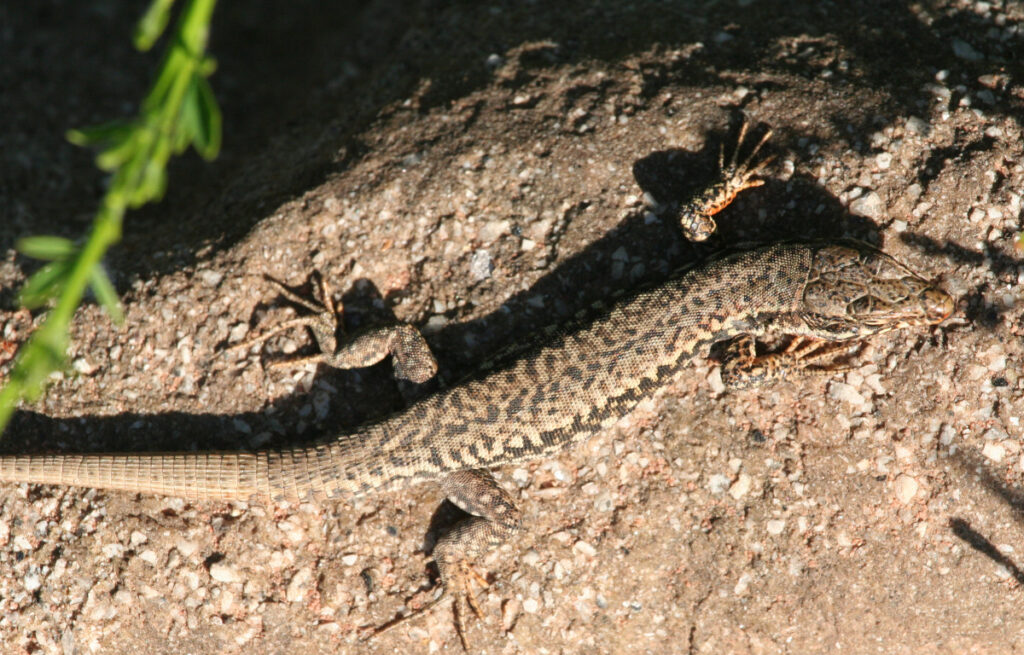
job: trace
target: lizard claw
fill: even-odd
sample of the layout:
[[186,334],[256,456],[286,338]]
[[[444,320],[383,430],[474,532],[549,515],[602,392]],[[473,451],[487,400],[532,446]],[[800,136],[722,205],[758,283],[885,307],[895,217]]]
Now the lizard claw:
[[443,591],[438,596],[422,607],[409,613],[394,618],[378,626],[365,628],[361,640],[368,640],[392,630],[398,626],[420,618],[431,613],[446,600],[450,601],[455,630],[464,649],[468,652],[470,647],[465,628],[464,619],[465,614],[464,605],[468,606],[478,619],[483,619],[483,614],[474,592],[472,582],[486,589],[491,585],[484,575],[477,570],[468,560],[460,559],[448,574]]

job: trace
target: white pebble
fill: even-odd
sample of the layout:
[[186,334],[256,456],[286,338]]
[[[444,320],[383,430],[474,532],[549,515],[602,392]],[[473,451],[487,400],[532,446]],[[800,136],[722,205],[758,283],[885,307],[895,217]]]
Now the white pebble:
[[593,545],[585,541],[580,540],[573,545],[573,549],[577,552],[588,557],[595,557],[597,553]]
[[856,407],[860,407],[866,404],[866,399],[852,386],[848,384],[840,382],[831,382],[829,389],[829,396],[836,400],[840,400]]
[[199,546],[198,542],[184,539],[179,539],[176,544],[177,549],[184,557],[188,558],[198,550]]
[[728,477],[722,474],[714,474],[710,476],[708,483],[708,488],[711,493],[717,495],[725,493],[730,485],[730,481]]
[[33,592],[40,588],[42,584],[42,580],[37,571],[31,571],[23,577],[23,584],[26,591]]
[[744,595],[748,590],[753,578],[749,573],[744,573],[739,578],[734,588],[734,595]]
[[207,269],[205,270],[199,271],[199,277],[204,284],[209,287],[215,287],[222,281],[224,274],[218,271]]
[[311,567],[306,567],[299,570],[289,583],[286,592],[286,599],[290,602],[303,602],[310,590],[310,584],[313,579],[313,571]]
[[990,460],[996,463],[1000,463],[1003,459],[1005,455],[1005,447],[1000,444],[989,442],[983,447],[982,454]]
[[210,565],[210,577],[219,582],[228,583],[242,582],[243,578],[235,567],[219,562]]
[[488,243],[492,242],[510,230],[510,222],[506,220],[495,220],[488,222],[481,227],[478,233],[479,240],[483,243]]
[[899,501],[904,504],[909,504],[916,495],[919,489],[919,483],[914,477],[904,474],[900,474],[895,481],[895,493]]
[[474,280],[478,282],[488,279],[491,275],[494,269],[493,261],[490,252],[484,249],[478,249],[472,254],[470,262],[470,272]]
[[885,206],[880,196],[874,190],[854,200],[850,205],[850,213],[875,220],[881,220],[885,214]]
[[101,550],[105,557],[112,559],[124,556],[125,548],[121,543],[111,543],[103,546]]
[[750,490],[752,486],[752,478],[748,474],[742,473],[730,487],[728,491],[729,495],[736,500],[743,498]]

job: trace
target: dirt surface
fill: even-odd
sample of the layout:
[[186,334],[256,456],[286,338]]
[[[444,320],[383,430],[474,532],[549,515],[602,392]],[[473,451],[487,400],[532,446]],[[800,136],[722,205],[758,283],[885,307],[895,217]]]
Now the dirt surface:
[[[345,303],[347,328],[398,318],[423,328],[450,383],[491,352],[618,289],[654,281],[731,243],[800,237],[868,239],[930,276],[939,274],[958,301],[958,315],[941,327],[875,338],[848,373],[735,392],[722,390],[713,364],[697,360],[679,382],[574,453],[496,472],[524,510],[523,536],[488,561],[494,584],[479,594],[485,619],[468,623],[472,651],[483,653],[1003,653],[1024,650],[1024,378],[1020,374],[1024,255],[1013,247],[1021,226],[1024,9],[1013,2],[746,2],[375,3],[222,6],[213,29],[214,86],[225,110],[225,152],[212,166],[190,156],[175,163],[167,200],[128,217],[124,240],[107,259],[128,315],[121,329],[90,304],[75,317],[71,366],[38,404],[19,412],[2,445],[9,452],[255,448],[310,442],[402,407],[418,390],[396,386],[387,363],[363,371],[264,368],[255,353],[220,355],[225,346],[295,313],[261,277],[267,273],[307,293],[312,271],[322,272]],[[448,611],[438,610],[366,644],[356,640],[361,626],[378,625],[431,597],[430,549],[440,493],[429,486],[367,497],[352,505],[263,507],[9,484],[0,490],[0,641],[3,653],[360,653],[461,651]],[[41,3],[1,6],[0,131],[0,323],[4,340],[21,343],[39,318],[14,309],[14,291],[38,265],[13,253],[14,239],[36,233],[83,235],[104,184],[87,153],[62,141],[64,130],[131,112],[156,62],[129,49],[135,3]],[[775,132],[768,149],[778,156],[765,186],[746,193],[720,217],[721,233],[703,247],[684,242],[673,216],[679,202],[714,176],[719,144],[730,140],[743,114]],[[297,331],[268,344],[262,363],[312,344]]]

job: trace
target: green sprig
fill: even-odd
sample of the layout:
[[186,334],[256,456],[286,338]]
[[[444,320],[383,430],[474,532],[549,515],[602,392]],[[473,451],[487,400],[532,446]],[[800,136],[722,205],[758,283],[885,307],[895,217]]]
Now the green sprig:
[[[69,131],[66,138],[76,145],[98,148],[97,166],[113,175],[109,187],[100,204],[90,232],[81,246],[58,236],[31,236],[18,241],[17,249],[27,256],[49,261],[30,277],[17,298],[27,308],[38,308],[53,303],[46,320],[21,349],[0,395],[0,431],[5,427],[21,399],[33,401],[39,397],[50,373],[65,366],[71,320],[87,288],[116,323],[123,321],[123,313],[115,289],[100,262],[108,249],[120,240],[125,210],[162,198],[166,188],[168,159],[191,145],[204,159],[211,160],[220,152],[222,115],[207,79],[215,70],[215,61],[205,54],[210,22],[216,0],[187,0],[168,42],[155,82],[143,101],[137,117]],[[134,31],[134,42],[139,51],[151,48],[164,32],[170,20],[173,0],[154,0]]]

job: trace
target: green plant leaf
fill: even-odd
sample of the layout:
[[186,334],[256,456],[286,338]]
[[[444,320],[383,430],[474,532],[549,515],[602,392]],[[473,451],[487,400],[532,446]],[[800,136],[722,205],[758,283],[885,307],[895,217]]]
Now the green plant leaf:
[[98,146],[103,147],[113,144],[121,143],[130,136],[134,128],[133,122],[125,120],[116,120],[99,125],[68,130],[66,137],[72,144],[84,147]]
[[97,156],[96,161],[98,167],[108,172],[116,170],[137,155],[140,147],[139,139],[137,137],[137,132],[133,131],[117,142],[112,143],[102,152]]
[[164,162],[159,162],[150,160],[144,167],[142,171],[142,180],[135,195],[129,199],[129,205],[134,208],[138,207],[151,200],[162,198],[166,187],[166,170]]
[[19,368],[18,375],[24,397],[31,402],[37,400],[45,386],[46,379],[52,371],[62,368],[66,359],[67,343],[67,325],[60,329],[45,330],[45,326],[33,335],[33,340],[34,347],[29,350],[24,361]]
[[27,256],[43,260],[65,260],[70,258],[76,253],[78,249],[73,242],[65,238],[54,236],[40,235],[25,238],[18,240],[15,246],[18,251]]
[[50,299],[58,294],[72,265],[71,261],[55,261],[45,265],[32,275],[18,294],[18,301],[22,306],[32,309],[40,307]]
[[215,159],[221,146],[222,130],[222,115],[213,92],[206,78],[198,74],[193,77],[190,91],[194,90],[198,115],[198,128],[194,133],[193,143],[196,150],[204,159],[209,160]]
[[170,8],[175,0],[154,0],[137,25],[133,37],[136,48],[141,51],[146,51],[150,49],[165,29],[170,17]]
[[123,311],[115,289],[108,276],[101,264],[97,264],[92,270],[90,276],[90,287],[99,303],[105,310],[114,322],[119,325],[123,324],[124,318]]
[[202,129],[200,125],[201,120],[198,94],[193,76],[190,81],[182,101],[179,115],[173,137],[173,151],[180,154],[188,145],[196,140],[198,132]]

